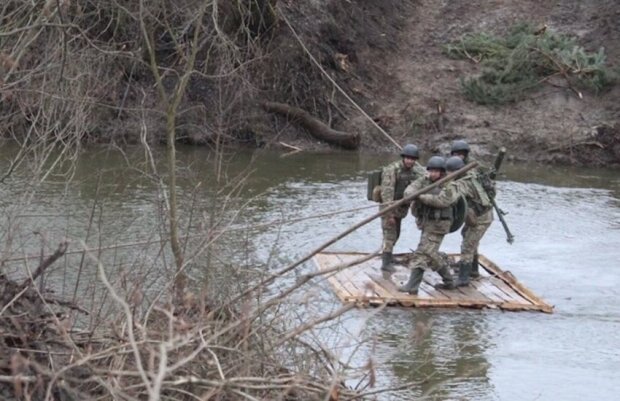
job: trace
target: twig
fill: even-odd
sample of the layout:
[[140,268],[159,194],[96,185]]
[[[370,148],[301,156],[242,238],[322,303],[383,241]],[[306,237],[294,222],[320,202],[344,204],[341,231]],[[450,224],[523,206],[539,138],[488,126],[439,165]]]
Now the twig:
[[69,244],[68,241],[63,241],[59,246],[55,253],[51,255],[44,259],[35,271],[30,279],[25,280],[18,288],[17,291],[20,292],[29,286],[31,282],[33,283],[47,268],[66,253]]
[[338,106],[333,100],[329,99],[328,98],[328,103],[332,105],[341,116],[343,118],[348,121],[349,120],[350,120],[346,115]]
[[576,94],[580,99],[584,99],[582,93],[574,88],[571,84],[570,79],[566,70],[556,59],[549,55],[545,52],[538,48],[530,47],[530,49],[538,52],[551,61],[558,69],[560,74],[564,77],[568,84],[568,88]]
[[288,144],[284,142],[281,141],[278,143],[284,147],[297,151],[302,151],[303,149],[293,145]]
[[334,312],[315,320],[306,323],[300,326],[287,334],[276,343],[275,346],[279,346],[285,342],[289,340],[298,336],[307,330],[312,328],[316,326],[321,323],[332,320],[340,316],[350,310],[356,307],[355,303],[350,303],[343,306]]
[[83,313],[87,315],[90,315],[90,311],[78,305],[73,302],[66,301],[58,299],[50,298],[44,298],[45,303],[52,303],[61,306],[76,310]]

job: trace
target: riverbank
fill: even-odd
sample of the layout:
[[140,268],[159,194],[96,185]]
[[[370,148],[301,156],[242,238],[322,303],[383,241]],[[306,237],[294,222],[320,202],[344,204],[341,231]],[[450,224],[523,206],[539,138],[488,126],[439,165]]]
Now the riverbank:
[[[591,50],[604,48],[610,62],[616,65],[620,55],[620,28],[613,22],[620,14],[620,5],[610,1],[597,1],[587,5],[574,1],[562,1],[552,5],[531,1],[519,1],[501,5],[481,0],[457,6],[450,2],[419,1],[412,4],[385,1],[380,4],[365,4],[364,13],[355,13],[347,3],[331,7],[332,22],[322,22],[333,29],[322,29],[321,42],[335,45],[330,51],[333,58],[342,61],[329,72],[379,125],[399,143],[415,142],[428,154],[447,151],[450,142],[457,138],[466,138],[472,145],[474,152],[483,157],[495,153],[500,146],[509,147],[512,160],[562,164],[603,166],[620,165],[620,89],[617,85],[607,92],[596,95],[582,91],[582,98],[560,81],[543,86],[529,97],[517,103],[500,106],[482,106],[466,99],[461,89],[460,81],[467,75],[479,73],[482,68],[469,60],[453,60],[443,53],[442,46],[468,33],[484,31],[503,34],[516,22],[529,22],[574,37]],[[395,150],[390,141],[364,116],[343,98],[338,110],[346,110],[346,118],[340,118],[337,109],[322,113],[325,120],[332,118],[335,126],[344,131],[363,133],[361,147],[366,151]],[[303,141],[304,135],[293,132],[288,139],[298,147],[313,147],[313,140]]]
[[[201,3],[189,0],[181,5],[161,5],[145,14],[131,1],[93,3],[81,8],[73,4],[44,9],[21,7],[12,15],[0,16],[7,43],[0,54],[0,120],[3,137],[36,137],[46,141],[132,143],[165,141],[167,128],[175,127],[178,142],[219,148],[223,146],[323,150],[335,147],[315,138],[305,125],[263,108],[265,100],[294,107],[335,130],[359,137],[353,142],[364,152],[394,151],[394,143],[416,143],[428,154],[445,151],[452,140],[465,137],[479,156],[494,154],[501,145],[510,148],[513,160],[596,166],[620,165],[620,84],[598,94],[576,89],[559,74],[540,81],[540,88],[516,103],[499,106],[483,106],[466,99],[461,87],[461,79],[482,72],[476,58],[457,60],[448,57],[441,48],[469,33],[484,32],[502,35],[515,23],[523,22],[572,37],[590,53],[603,49],[610,68],[618,70],[620,55],[620,5],[614,0],[544,2],[523,0],[506,3],[479,0],[457,5],[446,0],[402,2],[396,0],[343,2],[334,0],[305,1],[261,0],[255,6],[231,7],[228,2],[214,2],[202,9]],[[21,25],[33,13],[51,23],[27,27]]]

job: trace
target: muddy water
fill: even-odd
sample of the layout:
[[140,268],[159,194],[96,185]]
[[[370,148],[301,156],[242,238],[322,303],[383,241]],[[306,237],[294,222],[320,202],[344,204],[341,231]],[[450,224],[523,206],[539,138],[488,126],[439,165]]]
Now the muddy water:
[[[379,399],[564,400],[617,400],[616,387],[620,380],[620,171],[612,171],[507,165],[499,183],[498,203],[509,213],[506,218],[517,240],[512,246],[507,243],[499,221],[494,223],[481,243],[481,251],[555,307],[555,314],[472,311],[391,309],[355,310],[317,333],[340,359],[361,370],[371,360],[376,368],[377,388],[396,386],[402,389],[383,395]],[[162,204],[151,178],[139,172],[145,168],[144,153],[138,150],[121,155],[112,151],[90,150],[78,160],[71,184],[65,186],[63,177],[54,176],[39,188],[32,199],[23,198],[20,191],[30,188],[32,173],[17,171],[2,185],[2,239],[12,244],[2,257],[15,259],[38,252],[42,244],[51,251],[63,236],[95,245],[125,244],[153,239],[162,223],[157,212]],[[365,199],[365,173],[385,163],[385,157],[348,154],[301,154],[286,156],[266,151],[226,158],[221,180],[237,185],[231,205],[247,204],[237,224],[258,224],[370,205]],[[275,224],[252,233],[246,231],[243,239],[252,264],[273,270],[301,256],[375,211],[371,208],[322,219],[309,219],[293,224]],[[216,196],[211,189],[215,181],[212,155],[201,149],[183,149],[179,152],[181,177],[179,190],[185,211],[194,205],[207,216]],[[333,245],[332,250],[375,251],[381,242],[379,221],[375,221]],[[325,312],[340,305],[325,281],[317,279],[303,295],[312,295],[311,309]],[[54,283],[62,294],[72,296],[78,272],[73,263],[56,268],[65,273]],[[397,251],[405,252],[416,246],[419,236],[410,217],[406,218]],[[136,269],[135,250],[123,248],[114,252],[112,266]],[[442,250],[459,251],[458,234],[447,237]],[[13,150],[8,145],[2,148],[2,171],[6,171]],[[156,271],[144,275],[144,285],[158,287]],[[16,271],[24,268],[23,260],[6,263]],[[80,280],[94,275],[94,271],[84,268]],[[191,231],[200,224],[190,222]],[[312,270],[310,263],[301,269]],[[45,235],[32,235],[35,230]]]

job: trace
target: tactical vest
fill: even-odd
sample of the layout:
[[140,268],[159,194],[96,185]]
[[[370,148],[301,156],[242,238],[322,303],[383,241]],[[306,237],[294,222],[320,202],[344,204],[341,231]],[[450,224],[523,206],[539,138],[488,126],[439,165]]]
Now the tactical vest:
[[401,168],[396,171],[396,180],[394,192],[394,200],[398,200],[403,198],[406,187],[417,178],[417,174],[415,171],[415,166],[408,170]]
[[[425,204],[419,201],[416,201],[415,206],[414,213],[415,217],[424,220],[452,220],[453,216],[453,212],[452,207],[442,208],[436,208]],[[427,192],[428,194],[437,195],[441,192],[441,187],[434,187],[432,191]],[[425,179],[422,188],[432,184],[432,183],[429,179]]]

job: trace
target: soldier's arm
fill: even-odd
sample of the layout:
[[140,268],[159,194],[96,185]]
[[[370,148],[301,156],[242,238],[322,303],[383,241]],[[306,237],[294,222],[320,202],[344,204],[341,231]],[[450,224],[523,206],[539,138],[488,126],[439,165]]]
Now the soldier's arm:
[[436,195],[426,194],[420,195],[419,199],[425,204],[437,208],[445,208],[450,206],[458,200],[460,196],[460,192],[456,183],[449,183],[446,187],[442,189],[440,193]]
[[389,202],[394,200],[394,196],[395,188],[396,177],[395,170],[391,168],[384,168],[382,173],[381,186],[381,194],[383,202]]
[[[412,195],[419,190],[424,186],[423,183],[424,177],[422,176],[407,186],[407,187],[404,192],[404,198],[406,198]],[[411,209],[415,208],[415,203],[418,199],[414,199],[411,203]]]

